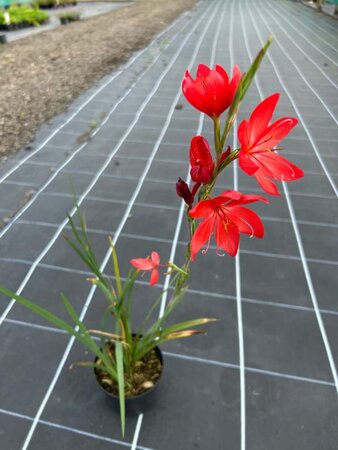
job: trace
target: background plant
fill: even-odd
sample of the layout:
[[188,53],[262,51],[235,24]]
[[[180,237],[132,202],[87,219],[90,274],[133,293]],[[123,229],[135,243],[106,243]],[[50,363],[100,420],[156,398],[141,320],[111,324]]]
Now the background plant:
[[[38,9],[25,6],[11,5],[7,12],[10,18],[10,24],[13,25],[24,23],[35,26],[38,26],[48,20],[49,17],[47,13]],[[4,14],[4,11],[0,11],[0,25],[7,25]]]

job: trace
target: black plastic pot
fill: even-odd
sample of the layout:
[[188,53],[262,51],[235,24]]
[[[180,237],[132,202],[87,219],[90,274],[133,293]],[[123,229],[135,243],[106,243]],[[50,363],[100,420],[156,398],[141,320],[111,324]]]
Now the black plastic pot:
[[[130,397],[125,397],[125,404],[126,414],[131,415],[137,415],[142,413],[146,411],[152,407],[156,402],[158,391],[158,386],[160,381],[162,377],[163,369],[163,358],[161,350],[156,346],[154,350],[162,366],[162,371],[160,376],[153,387],[147,390],[138,396]],[[94,368],[94,373],[97,381],[100,387],[106,395],[113,408],[119,411],[120,407],[120,403],[119,396],[113,394],[107,391],[102,385],[99,381],[96,375],[96,371]],[[96,357],[95,363],[97,359]]]
[[5,34],[0,34],[0,44],[5,44],[7,43],[7,39]]

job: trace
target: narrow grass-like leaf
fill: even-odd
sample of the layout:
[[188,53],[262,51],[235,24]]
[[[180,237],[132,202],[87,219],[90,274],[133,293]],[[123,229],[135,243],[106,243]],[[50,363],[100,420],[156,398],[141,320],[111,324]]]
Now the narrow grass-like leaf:
[[76,337],[81,338],[80,332],[79,334],[73,327],[52,313],[42,307],[39,306],[22,296],[17,294],[6,288],[0,287],[0,292],[9,298],[16,300],[20,304],[25,307],[52,324],[58,328],[63,330],[72,335]]
[[79,362],[75,362],[70,365],[69,368],[72,369],[76,366],[89,367],[96,368],[101,370],[105,370],[104,366],[102,364],[98,364],[94,362],[82,361],[77,361]]
[[107,287],[107,283],[103,283],[101,280],[97,279],[93,281],[92,281],[103,293],[106,298],[109,302],[112,313],[116,314],[116,302],[117,300],[113,293],[112,289]]
[[134,350],[134,360],[137,361],[145,355],[150,344],[152,342],[154,343],[153,348],[158,344],[158,339],[161,335],[161,328],[167,318],[177,306],[183,298],[185,294],[188,287],[186,287],[181,289],[179,293],[174,296],[167,305],[162,316],[153,323],[149,329],[145,332],[143,337],[136,343]]
[[[122,337],[120,335],[103,331],[99,330],[92,329],[87,332],[91,334],[96,334],[96,335],[105,337],[109,337],[111,341],[115,342],[116,341],[122,341]],[[125,345],[128,345],[124,342],[121,342]]]
[[61,294],[62,299],[65,307],[68,313],[73,320],[76,325],[79,329],[81,334],[82,342],[86,345],[89,350],[101,359],[105,366],[107,371],[112,377],[113,379],[117,379],[117,374],[112,364],[111,359],[106,357],[106,356],[100,349],[97,345],[95,341],[90,335],[87,329],[83,323],[78,316],[75,310],[64,294]]
[[222,137],[221,142],[221,147],[222,149],[231,129],[237,114],[240,105],[245,96],[262,61],[272,41],[272,36],[270,36],[266,42],[257,55],[255,59],[248,70],[243,76],[238,86],[233,100],[227,115],[226,123]]
[[122,287],[118,260],[116,250],[111,237],[109,237],[109,242],[111,249],[113,264],[114,271],[116,282],[118,296],[121,297],[123,292]]
[[171,333],[162,338],[158,341],[158,344],[172,340],[173,340],[190,337],[191,336],[200,334],[204,334],[207,333],[203,330],[184,330],[186,331],[182,331]]
[[162,329],[161,334],[162,336],[165,335],[184,330],[191,327],[203,325],[211,322],[215,322],[219,320],[218,319],[212,318],[199,318],[201,319],[196,319],[178,323],[168,327]]
[[119,393],[120,411],[121,425],[122,435],[124,438],[125,428],[125,397],[124,376],[123,353],[122,342],[115,342],[115,351],[117,367],[117,373]]
[[165,290],[165,291],[161,293],[152,305],[143,321],[142,322],[137,332],[138,336],[139,335],[143,334],[143,330],[146,325],[150,319],[152,315],[162,300],[162,298],[165,292],[168,292],[168,290]]

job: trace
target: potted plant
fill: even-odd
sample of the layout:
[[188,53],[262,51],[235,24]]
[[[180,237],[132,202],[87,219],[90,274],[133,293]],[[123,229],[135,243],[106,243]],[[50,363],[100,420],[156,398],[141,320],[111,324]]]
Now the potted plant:
[[11,5],[6,12],[0,12],[0,30],[10,31],[22,28],[33,26],[38,26],[47,22],[49,18],[48,14],[42,11],[37,8],[33,8],[25,6]]
[[69,23],[80,20],[80,13],[77,11],[67,11],[69,12],[65,12],[58,14],[58,16],[62,25],[66,25]]
[[[0,292],[43,317],[57,327],[67,332],[87,347],[96,359],[76,364],[93,368],[97,380],[104,390],[117,399],[120,409],[122,434],[125,426],[126,402],[135,401],[154,391],[154,387],[160,379],[163,368],[163,362],[158,346],[167,341],[189,337],[203,332],[199,327],[217,319],[213,318],[194,318],[178,323],[168,325],[167,320],[184,299],[194,261],[199,253],[204,253],[209,249],[211,238],[215,238],[217,254],[226,253],[234,257],[238,252],[240,233],[263,239],[264,227],[259,216],[246,205],[257,202],[269,202],[265,197],[254,194],[245,194],[235,190],[228,190],[215,197],[212,193],[218,178],[235,160],[239,160],[239,166],[248,176],[255,177],[259,185],[265,193],[274,196],[279,194],[275,181],[291,181],[303,177],[303,171],[277,153],[279,143],[297,123],[297,118],[283,117],[272,122],[273,113],[279,98],[279,93],[271,94],[254,109],[248,120],[243,120],[238,127],[238,149],[225,145],[246,93],[271,42],[270,38],[245,74],[235,65],[231,80],[224,68],[216,64],[215,69],[199,64],[195,80],[187,70],[182,83],[183,93],[188,102],[211,119],[214,129],[214,153],[204,136],[196,136],[192,138],[189,152],[191,180],[185,181],[180,178],[176,185],[177,194],[185,201],[189,238],[185,260],[179,266],[172,261],[162,264],[158,253],[152,250],[148,257],[137,257],[130,260],[130,272],[122,277],[116,251],[111,239],[109,243],[114,271],[114,277],[108,277],[101,271],[87,234],[85,220],[79,207],[77,207],[77,223],[69,216],[72,237],[66,237],[67,241],[94,275],[88,281],[100,289],[108,302],[102,323],[109,322],[110,327],[101,326],[96,329],[88,329],[78,316],[68,299],[62,294],[62,302],[72,322],[67,322],[20,295],[1,287]],[[157,284],[161,271],[171,276],[168,290],[169,300],[163,310],[160,306],[162,295],[158,298],[144,314],[141,324],[137,328],[133,325],[131,315],[134,299],[134,286],[141,273],[150,273],[150,286]],[[223,126],[221,126],[221,115],[228,110]],[[154,312],[160,308],[160,314],[154,317]]]

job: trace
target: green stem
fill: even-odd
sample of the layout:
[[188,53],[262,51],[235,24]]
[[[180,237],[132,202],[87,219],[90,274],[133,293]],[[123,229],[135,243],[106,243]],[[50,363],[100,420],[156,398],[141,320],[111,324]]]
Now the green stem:
[[221,141],[220,122],[219,117],[214,116],[216,117],[213,118],[214,124],[214,140],[216,155],[216,161],[218,162],[221,156],[223,146],[221,145]]

